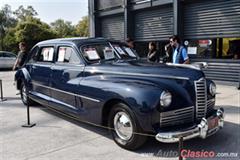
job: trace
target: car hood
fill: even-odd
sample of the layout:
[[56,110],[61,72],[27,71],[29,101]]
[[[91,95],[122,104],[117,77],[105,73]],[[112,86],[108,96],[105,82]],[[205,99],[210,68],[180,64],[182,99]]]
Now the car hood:
[[96,73],[101,73],[122,75],[131,76],[151,77],[162,78],[176,79],[189,80],[197,80],[204,76],[203,72],[197,68],[191,65],[178,65],[168,64],[152,63],[148,62],[145,60],[118,60],[120,61],[111,62],[111,61],[100,64],[95,64],[88,67],[87,66],[85,72]]

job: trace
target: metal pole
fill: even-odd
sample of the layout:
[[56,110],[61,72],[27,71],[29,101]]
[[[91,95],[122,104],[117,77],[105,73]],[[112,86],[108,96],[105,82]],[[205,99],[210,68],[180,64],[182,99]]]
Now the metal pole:
[[0,84],[1,94],[1,101],[3,99],[3,95],[2,86],[2,80],[0,80]]
[[29,105],[27,105],[27,124],[30,125],[30,116],[29,109]]
[[[30,109],[29,104],[28,102],[27,104],[27,124],[22,125],[22,127],[30,128],[36,125],[35,123],[31,124],[30,121],[30,114],[29,107]],[[27,92],[26,95],[27,93],[27,98],[29,98],[28,93],[28,91],[25,92]],[[26,90],[27,90],[27,89],[26,88]]]
[[179,140],[179,160],[183,160],[183,157],[181,156],[181,152],[183,148],[183,137],[180,137]]
[[238,86],[238,90],[240,90],[240,71],[239,73],[239,81]]
[[1,100],[0,101],[2,102],[7,100],[8,99],[4,99],[3,96],[3,91],[2,80],[0,78],[0,88],[1,96]]

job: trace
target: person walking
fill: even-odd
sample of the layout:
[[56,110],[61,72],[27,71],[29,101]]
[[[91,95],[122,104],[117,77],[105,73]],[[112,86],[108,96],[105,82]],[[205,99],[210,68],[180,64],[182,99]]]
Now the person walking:
[[173,53],[173,49],[170,43],[169,43],[164,46],[165,56],[165,61],[163,62],[170,63],[172,62]]
[[13,70],[16,70],[22,67],[27,57],[27,46],[25,42],[20,42],[19,45],[19,50],[17,58],[13,67]]
[[189,64],[190,62],[186,49],[183,45],[180,44],[180,39],[177,35],[173,35],[173,36],[169,38],[170,43],[173,48],[173,52],[172,63],[177,64]]
[[128,37],[126,41],[126,43],[128,46],[130,48],[135,50],[135,46],[134,41],[132,38]]
[[155,42],[150,42],[148,48],[149,46],[149,51],[147,57],[148,61],[153,62],[159,62],[159,53],[157,49],[156,44]]
[[135,44],[133,39],[129,37],[126,39],[126,44],[131,50],[137,59],[138,57],[139,59],[139,55],[137,53]]

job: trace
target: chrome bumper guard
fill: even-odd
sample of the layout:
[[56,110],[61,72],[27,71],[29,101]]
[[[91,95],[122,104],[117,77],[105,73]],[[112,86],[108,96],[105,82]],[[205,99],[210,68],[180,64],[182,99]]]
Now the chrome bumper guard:
[[216,133],[219,129],[223,128],[224,122],[224,112],[223,108],[221,108],[217,110],[214,115],[208,118],[209,119],[202,118],[201,122],[195,127],[190,129],[173,132],[160,132],[154,137],[159,141],[165,143],[173,143],[178,142],[181,137],[184,139],[182,140],[186,140],[198,137],[204,139],[209,136]]

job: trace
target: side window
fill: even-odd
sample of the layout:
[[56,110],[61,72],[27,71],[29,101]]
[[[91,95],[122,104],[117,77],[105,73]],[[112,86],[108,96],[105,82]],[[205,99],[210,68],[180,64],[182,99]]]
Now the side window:
[[29,62],[33,62],[37,61],[38,53],[39,51],[39,47],[37,46],[31,50],[30,53],[30,58]]
[[67,63],[72,64],[79,64],[80,62],[80,60],[76,52],[70,47],[59,47],[57,55],[57,62]]
[[37,53],[37,57],[33,58],[37,61],[40,62],[51,62],[53,61],[54,53],[54,48],[52,47],[43,47],[39,53],[38,55]]

